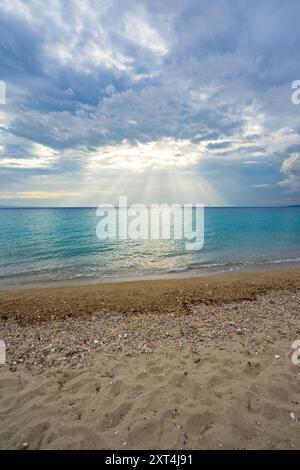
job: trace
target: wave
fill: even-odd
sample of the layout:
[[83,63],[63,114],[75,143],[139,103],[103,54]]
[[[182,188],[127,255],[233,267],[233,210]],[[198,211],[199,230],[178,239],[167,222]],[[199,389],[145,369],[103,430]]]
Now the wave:
[[149,276],[160,276],[192,272],[199,275],[214,274],[225,272],[239,271],[264,267],[269,268],[275,265],[277,266],[289,264],[293,266],[300,263],[300,257],[294,258],[262,259],[256,260],[230,261],[196,262],[169,268],[137,269],[137,266],[133,264],[129,267],[123,268],[116,266],[116,269],[104,267],[96,269],[92,266],[80,265],[64,266],[54,267],[46,269],[36,269],[16,272],[16,273],[7,273],[0,275],[0,283],[2,280],[2,285],[0,289],[39,285],[67,284],[72,282],[81,284],[99,282],[107,280],[111,280],[141,278]]
[[300,258],[298,257],[296,258],[291,258],[269,259],[252,260],[238,261],[228,261],[218,262],[204,263],[198,262],[187,265],[169,269],[168,272],[171,273],[182,272],[192,270],[207,270],[215,268],[218,269],[230,270],[231,269],[242,269],[243,267],[261,265],[279,264],[292,263],[300,263]]

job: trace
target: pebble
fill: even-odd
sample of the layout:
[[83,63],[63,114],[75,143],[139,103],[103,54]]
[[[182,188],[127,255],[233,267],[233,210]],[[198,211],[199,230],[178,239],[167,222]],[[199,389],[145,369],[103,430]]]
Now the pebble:
[[290,415],[291,419],[296,420],[296,416],[294,412],[291,412]]
[[[121,348],[122,352],[128,356],[152,353],[157,350],[162,342],[170,344],[175,342],[180,348],[192,346],[197,350],[192,359],[197,363],[200,356],[199,345],[210,341],[227,340],[229,334],[234,333],[241,336],[247,341],[252,339],[252,333],[256,333],[260,330],[263,335],[264,341],[274,344],[273,333],[273,327],[279,328],[274,319],[274,306],[268,302],[272,299],[277,310],[279,304],[287,321],[294,316],[295,308],[291,306],[291,293],[284,294],[272,292],[260,297],[259,300],[208,305],[195,303],[188,317],[172,312],[163,315],[154,311],[149,317],[142,310],[129,317],[125,314],[116,312],[94,315],[93,321],[89,321],[86,317],[69,319],[63,318],[57,318],[52,321],[26,325],[26,329],[14,321],[6,321],[1,323],[1,334],[5,334],[10,350],[8,365],[11,371],[15,372],[20,363],[21,358],[25,367],[61,367],[63,362],[73,368],[79,367],[83,364],[102,347],[106,350],[115,351]],[[300,305],[300,296],[297,292],[292,302]],[[242,305],[248,315],[238,317]],[[263,327],[257,328],[257,317],[261,319]],[[271,353],[278,359],[279,354]],[[254,348],[253,354],[258,355]]]
[[22,445],[22,449],[27,449],[29,446],[28,442],[23,442]]

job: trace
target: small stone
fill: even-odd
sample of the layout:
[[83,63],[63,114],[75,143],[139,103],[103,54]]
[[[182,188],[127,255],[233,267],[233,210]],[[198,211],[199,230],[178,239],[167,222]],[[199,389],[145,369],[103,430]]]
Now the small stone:
[[27,449],[29,446],[28,442],[23,442],[22,445],[22,449]]
[[280,358],[280,356],[276,354],[275,353],[275,358],[278,359]]
[[94,341],[94,344],[98,344],[99,342],[96,338]]
[[290,415],[291,419],[296,420],[296,416],[294,412],[291,412]]

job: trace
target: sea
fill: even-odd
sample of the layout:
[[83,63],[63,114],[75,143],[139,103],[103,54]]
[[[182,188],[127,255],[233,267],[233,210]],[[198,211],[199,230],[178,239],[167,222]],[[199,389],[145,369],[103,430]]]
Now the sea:
[[225,272],[235,272],[300,266],[300,206],[294,207],[216,208],[210,207],[204,209],[204,244],[202,249],[194,250],[187,250],[185,240],[164,239],[154,240],[110,239],[98,239],[96,231],[99,218],[95,208],[0,208],[0,289],[3,290],[38,286],[42,287],[73,284],[89,284],[109,281],[152,278],[153,277],[199,276]]

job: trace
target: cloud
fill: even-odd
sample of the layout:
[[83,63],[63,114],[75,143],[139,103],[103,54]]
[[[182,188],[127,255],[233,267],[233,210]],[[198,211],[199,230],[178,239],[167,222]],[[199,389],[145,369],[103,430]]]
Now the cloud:
[[28,200],[35,199],[58,199],[62,197],[68,197],[79,196],[82,194],[77,192],[63,191],[53,192],[55,191],[49,192],[45,192],[39,191],[33,192],[27,191],[27,192],[5,193],[0,193],[0,199],[6,199],[4,200],[15,199],[30,199]]
[[165,56],[168,52],[168,46],[166,42],[159,32],[153,28],[147,19],[145,9],[140,8],[138,13],[129,13],[125,14],[123,21],[123,28],[124,36],[137,47],[141,47],[150,51],[159,56]]
[[287,175],[286,179],[280,182],[280,185],[286,188],[291,191],[295,191],[300,192],[300,153],[294,153],[284,160],[281,167],[282,172]]
[[[26,148],[24,154],[20,153],[20,148],[16,146],[11,146],[8,145],[0,147],[0,167],[14,168],[25,169],[46,168],[54,163],[54,162],[58,157],[57,152],[50,148],[37,143],[33,143],[30,147]],[[15,155],[14,153],[10,154],[10,146],[14,151],[14,147],[16,148],[17,154]]]
[[155,141],[144,143],[139,142],[132,144],[125,140],[121,144],[113,146],[104,146],[89,154],[88,163],[88,170],[95,171],[108,168],[111,169],[124,170],[142,171],[149,168],[157,170],[175,167],[183,168],[195,165],[203,155],[205,149],[202,144],[194,144],[187,140],[174,140],[170,138],[165,138]]

